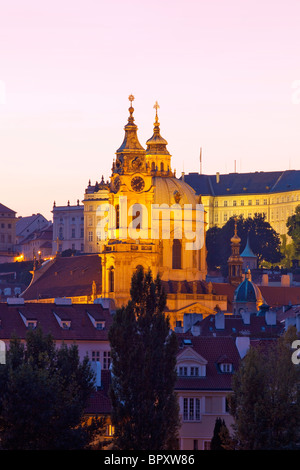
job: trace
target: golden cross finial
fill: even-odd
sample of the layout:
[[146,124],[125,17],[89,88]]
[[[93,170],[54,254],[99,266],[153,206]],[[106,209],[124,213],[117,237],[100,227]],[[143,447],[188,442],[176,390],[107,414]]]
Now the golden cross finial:
[[131,93],[131,96],[130,94],[128,98],[131,103],[131,107],[132,105],[133,100],[134,102],[134,97]]
[[157,115],[157,111],[160,107],[157,101],[156,100],[154,107],[155,110],[156,108],[156,117]]

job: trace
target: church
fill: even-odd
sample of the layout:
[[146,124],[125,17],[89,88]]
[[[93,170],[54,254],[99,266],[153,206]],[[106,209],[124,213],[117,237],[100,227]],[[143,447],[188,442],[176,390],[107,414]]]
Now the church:
[[[124,127],[124,138],[113,159],[110,181],[102,181],[86,188],[83,201],[84,211],[84,247],[85,255],[79,256],[72,260],[72,264],[78,259],[94,260],[96,256],[99,260],[100,268],[98,276],[90,283],[93,294],[90,298],[112,299],[117,309],[127,303],[130,297],[131,278],[137,268],[142,267],[146,272],[150,269],[154,278],[159,274],[167,294],[167,309],[172,327],[182,326],[185,313],[197,313],[206,316],[212,314],[217,310],[227,311],[227,295],[217,295],[213,292],[211,283],[206,282],[207,267],[206,262],[205,231],[205,213],[201,200],[201,195],[196,195],[195,190],[183,180],[176,177],[176,172],[172,167],[171,156],[167,148],[168,143],[161,135],[158,114],[159,105],[155,104],[155,114],[153,134],[147,141],[144,149],[139,141],[133,106],[134,97],[130,95],[129,117]],[[39,291],[34,278],[42,280],[44,266],[40,266],[39,275],[35,274],[25,296],[29,300],[31,293]],[[43,293],[39,292],[39,299],[30,298],[30,300],[54,301],[50,293],[43,299]],[[56,269],[49,269],[49,265],[57,263],[57,258],[48,262],[45,271],[46,276]],[[67,282],[68,273],[60,281]],[[60,262],[66,264],[70,261],[66,258]],[[77,298],[73,285],[73,297]],[[64,295],[68,297],[67,288]]]
[[101,181],[93,186],[89,185],[84,195],[85,245],[85,253],[95,252],[99,253],[102,268],[101,285],[101,297],[114,299],[116,307],[124,306],[129,300],[131,278],[137,267],[142,267],[146,271],[150,269],[153,277],[160,276],[168,296],[167,306],[174,327],[182,322],[184,313],[201,313],[205,316],[214,312],[215,307],[226,310],[226,297],[213,295],[211,288],[206,282],[205,214],[200,196],[183,180],[176,178],[176,172],[172,167],[171,156],[167,148],[168,142],[161,136],[157,102],[154,107],[156,111],[153,134],[147,141],[144,149],[138,138],[138,128],[135,123],[133,103],[134,98],[131,94],[128,120],[124,128],[124,139],[113,160],[110,182]]

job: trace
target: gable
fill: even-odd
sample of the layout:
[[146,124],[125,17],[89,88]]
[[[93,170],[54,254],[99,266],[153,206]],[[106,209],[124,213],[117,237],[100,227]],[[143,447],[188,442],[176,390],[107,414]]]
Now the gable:
[[206,365],[208,361],[202,356],[196,352],[193,348],[189,347],[185,347],[183,351],[180,352],[177,356],[177,364],[190,362],[197,363],[200,365]]

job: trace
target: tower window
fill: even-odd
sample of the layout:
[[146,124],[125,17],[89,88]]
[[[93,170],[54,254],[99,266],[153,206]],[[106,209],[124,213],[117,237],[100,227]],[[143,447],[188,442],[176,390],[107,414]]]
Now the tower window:
[[114,268],[110,268],[108,274],[109,291],[110,292],[114,292]]
[[120,219],[120,214],[119,205],[116,205],[115,210],[116,208],[116,228],[119,229]]
[[164,169],[164,164],[162,161],[160,165],[160,169],[163,173]]
[[182,249],[181,242],[179,239],[175,239],[173,240],[172,255],[172,268],[175,269],[181,269],[181,259]]

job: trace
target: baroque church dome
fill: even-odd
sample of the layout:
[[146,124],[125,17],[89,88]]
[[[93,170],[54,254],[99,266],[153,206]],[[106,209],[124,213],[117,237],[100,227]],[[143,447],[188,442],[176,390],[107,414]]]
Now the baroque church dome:
[[265,303],[264,299],[261,292],[259,288],[251,279],[250,271],[248,271],[244,280],[239,285],[235,290],[234,299],[235,303],[255,303],[260,305]]
[[154,193],[154,197],[153,204],[167,204],[170,206],[177,203],[182,204],[192,204],[193,208],[197,202],[197,198],[193,189],[185,182],[174,177],[155,176],[153,177]]

